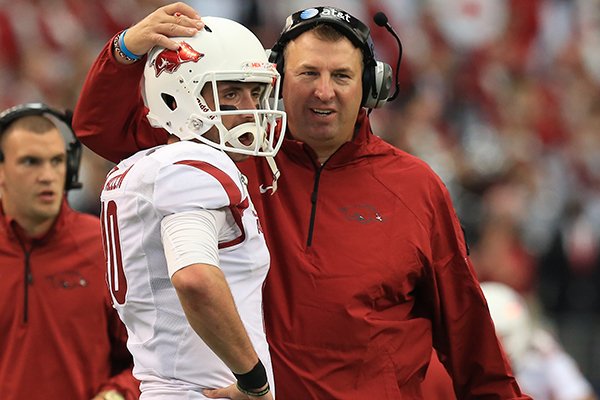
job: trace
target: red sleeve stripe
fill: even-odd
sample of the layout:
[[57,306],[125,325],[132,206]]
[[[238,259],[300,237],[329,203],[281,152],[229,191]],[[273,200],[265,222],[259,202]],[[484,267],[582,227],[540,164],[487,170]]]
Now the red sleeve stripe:
[[236,224],[240,229],[241,235],[234,239],[230,241],[222,243],[219,243],[219,249],[230,247],[239,244],[245,240],[245,231],[242,219],[244,210],[249,207],[249,202],[247,196],[242,203],[235,206],[230,206],[229,208],[233,216],[234,220]]
[[201,170],[213,176],[222,186],[226,192],[229,200],[230,205],[234,206],[239,204],[242,199],[242,194],[237,186],[230,176],[210,163],[194,160],[183,160],[175,163],[176,164],[187,165]]

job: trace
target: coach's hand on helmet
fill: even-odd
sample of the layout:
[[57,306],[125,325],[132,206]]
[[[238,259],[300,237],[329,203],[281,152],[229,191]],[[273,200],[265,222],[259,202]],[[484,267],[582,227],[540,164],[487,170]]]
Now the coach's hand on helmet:
[[[204,25],[199,14],[193,8],[186,4],[181,2],[177,2],[159,8],[126,31],[123,39],[125,46],[129,52],[140,56],[145,54],[156,45],[162,46],[172,50],[177,50],[179,46],[178,43],[168,38],[179,36],[193,36],[198,30],[203,29]],[[130,63],[121,57],[116,57],[121,63]]]

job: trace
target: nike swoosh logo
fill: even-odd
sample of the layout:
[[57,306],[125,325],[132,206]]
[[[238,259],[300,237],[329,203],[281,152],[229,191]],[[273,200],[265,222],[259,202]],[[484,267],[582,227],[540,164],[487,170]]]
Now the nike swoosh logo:
[[268,192],[268,191],[273,189],[273,187],[272,186],[264,187],[264,186],[262,183],[259,187],[259,190],[261,194],[264,194]]

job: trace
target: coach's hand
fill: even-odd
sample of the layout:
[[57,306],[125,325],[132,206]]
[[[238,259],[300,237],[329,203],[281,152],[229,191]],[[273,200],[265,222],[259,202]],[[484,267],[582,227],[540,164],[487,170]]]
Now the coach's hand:
[[[177,2],[159,8],[131,27],[126,32],[123,38],[126,48],[132,53],[136,55],[144,55],[157,44],[171,50],[178,50],[179,44],[169,37],[184,36],[190,37],[205,26],[200,16],[193,8],[186,4],[181,2]],[[116,57],[121,63],[130,63],[121,57]]]

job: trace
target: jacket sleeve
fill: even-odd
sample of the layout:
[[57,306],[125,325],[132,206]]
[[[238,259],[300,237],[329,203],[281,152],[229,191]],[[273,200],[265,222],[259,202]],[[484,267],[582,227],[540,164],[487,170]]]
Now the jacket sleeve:
[[133,359],[127,348],[127,332],[125,327],[109,300],[107,293],[106,306],[109,334],[111,345],[110,353],[111,375],[110,379],[102,384],[96,393],[108,390],[115,390],[124,395],[126,400],[136,400],[140,397],[139,381],[134,377],[132,372],[133,364]]
[[163,129],[153,128],[146,117],[147,111],[141,95],[140,85],[145,63],[145,58],[136,63],[128,65],[121,64],[115,60],[111,50],[112,38],[104,47],[88,72],[73,115],[73,127],[76,135],[82,143],[99,155],[113,162],[117,162],[142,149],[166,143],[167,133]]
[[433,309],[433,343],[442,362],[452,378],[456,396],[460,399],[488,398],[493,399],[530,399],[522,394],[495,333],[495,329],[484,298],[468,255],[464,234],[454,210],[450,197],[444,185],[439,181],[433,190],[432,201],[434,211],[431,232],[431,255],[430,284],[427,295]]

